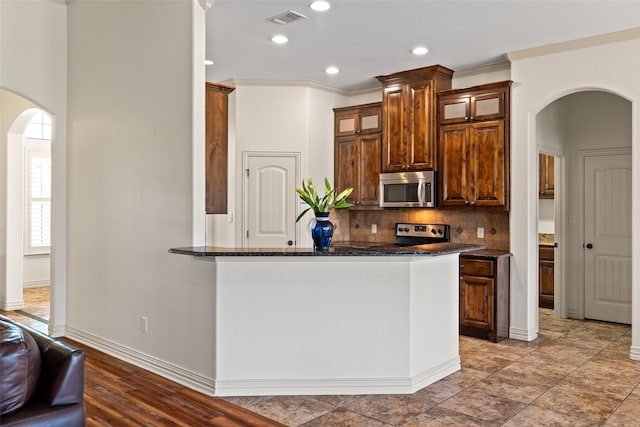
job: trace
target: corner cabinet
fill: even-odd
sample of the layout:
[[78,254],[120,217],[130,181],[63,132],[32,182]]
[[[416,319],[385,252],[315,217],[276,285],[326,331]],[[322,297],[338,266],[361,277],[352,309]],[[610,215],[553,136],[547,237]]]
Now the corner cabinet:
[[444,67],[438,65],[395,73],[390,75],[376,77],[383,85],[382,118],[383,127],[382,134],[382,172],[412,171],[436,169],[436,140],[437,136],[436,103],[436,95],[438,91],[450,89],[453,71]]
[[509,329],[510,253],[498,251],[478,251],[474,252],[461,254],[459,263],[460,271],[459,292],[460,296],[459,309],[459,334],[498,342],[508,337]]
[[205,86],[205,165],[206,197],[205,206],[207,214],[227,214],[228,149],[228,94],[232,92],[234,88],[207,82]]
[[379,185],[381,142],[381,102],[334,109],[335,119],[334,187],[340,190],[353,186],[354,190],[348,201],[357,206],[379,206]]
[[509,210],[509,96],[510,80],[476,87],[442,92],[438,94],[438,107],[439,127],[438,142],[439,164],[439,206],[443,207],[467,209],[477,207],[505,210]]

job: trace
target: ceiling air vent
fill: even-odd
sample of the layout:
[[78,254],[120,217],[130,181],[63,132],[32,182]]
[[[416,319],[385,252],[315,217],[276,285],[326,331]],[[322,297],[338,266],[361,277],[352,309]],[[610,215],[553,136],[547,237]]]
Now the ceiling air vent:
[[306,16],[300,13],[291,10],[286,12],[285,12],[269,18],[266,20],[274,23],[281,25],[285,25],[299,20],[306,19]]

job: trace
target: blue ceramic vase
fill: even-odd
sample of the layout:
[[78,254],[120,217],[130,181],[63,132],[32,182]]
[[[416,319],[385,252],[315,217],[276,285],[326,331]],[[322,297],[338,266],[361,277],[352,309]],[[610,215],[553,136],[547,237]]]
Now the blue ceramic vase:
[[317,212],[315,218],[311,228],[311,234],[314,244],[314,250],[319,251],[327,251],[332,240],[334,225],[328,220],[329,212]]

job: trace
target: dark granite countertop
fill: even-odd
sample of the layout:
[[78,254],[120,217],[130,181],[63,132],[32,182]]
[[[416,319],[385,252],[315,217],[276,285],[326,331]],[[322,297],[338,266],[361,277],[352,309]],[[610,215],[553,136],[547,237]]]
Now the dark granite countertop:
[[441,243],[418,245],[401,247],[390,244],[363,242],[334,242],[326,252],[316,251],[310,248],[294,248],[290,247],[280,248],[230,248],[207,246],[170,248],[169,253],[206,257],[227,256],[433,256],[472,251],[483,249],[482,245],[454,243]]

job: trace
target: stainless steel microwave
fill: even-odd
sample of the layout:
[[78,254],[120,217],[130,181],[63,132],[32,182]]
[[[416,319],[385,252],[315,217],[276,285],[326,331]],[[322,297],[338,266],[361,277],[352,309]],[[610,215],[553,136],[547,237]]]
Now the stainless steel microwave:
[[436,207],[435,192],[436,183],[434,171],[421,171],[417,172],[384,173],[380,175],[380,207],[418,207],[431,208]]

